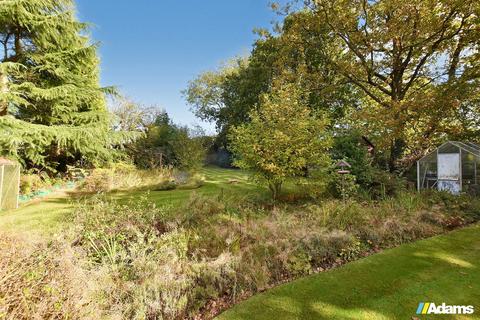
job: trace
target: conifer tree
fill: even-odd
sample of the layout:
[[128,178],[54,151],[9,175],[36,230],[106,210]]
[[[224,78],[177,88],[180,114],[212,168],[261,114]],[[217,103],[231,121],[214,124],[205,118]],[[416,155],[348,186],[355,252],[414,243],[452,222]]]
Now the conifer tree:
[[87,25],[76,20],[73,0],[0,0],[0,39],[3,49],[0,54],[0,154],[16,157],[28,166],[43,166],[56,170],[65,169],[65,165],[76,160],[83,159],[93,163],[109,159],[113,153],[113,146],[125,139],[126,135],[113,134],[110,130],[110,122],[105,100],[106,89],[99,86],[99,61],[96,51],[96,45],[91,43],[87,33]]

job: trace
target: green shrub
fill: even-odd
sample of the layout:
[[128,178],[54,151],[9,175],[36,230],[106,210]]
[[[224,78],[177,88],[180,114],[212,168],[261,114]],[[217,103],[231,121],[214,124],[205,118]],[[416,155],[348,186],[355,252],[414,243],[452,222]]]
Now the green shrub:
[[295,277],[311,273],[312,268],[311,263],[312,257],[307,253],[303,251],[298,251],[289,256],[286,265],[287,270],[290,275]]
[[20,179],[20,193],[26,195],[31,194],[31,193],[44,187],[45,185],[44,181],[42,179],[39,175],[35,174],[31,174],[25,173],[27,174],[21,174]]
[[81,190],[87,192],[107,192],[112,190],[114,186],[114,174],[112,170],[106,169],[96,169],[91,172],[81,184],[80,187]]
[[372,159],[368,152],[368,151],[362,136],[358,131],[352,130],[345,130],[335,137],[332,150],[332,158],[336,160],[346,160],[351,166],[350,170],[352,175],[356,177],[356,181],[362,189],[368,189],[371,185],[374,173],[374,169],[372,165]]
[[406,191],[407,187],[406,181],[402,178],[395,174],[390,173],[380,169],[374,169],[371,182],[369,186],[369,193],[373,199],[384,199],[388,197],[396,196],[398,193]]

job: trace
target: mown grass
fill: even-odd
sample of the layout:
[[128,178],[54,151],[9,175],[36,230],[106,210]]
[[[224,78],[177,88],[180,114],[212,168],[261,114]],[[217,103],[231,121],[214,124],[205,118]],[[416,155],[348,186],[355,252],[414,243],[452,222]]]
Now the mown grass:
[[[267,195],[267,191],[257,186],[250,181],[247,173],[239,170],[208,167],[203,169],[201,173],[206,177],[205,185],[197,189],[190,190],[150,191],[121,191],[109,193],[107,197],[122,204],[127,204],[142,197],[146,197],[148,201],[153,202],[160,206],[177,206],[188,200],[193,193],[205,196],[219,195],[223,192],[240,198],[245,196],[254,195],[261,197]],[[44,199],[39,199],[26,204],[15,210],[0,212],[0,230],[17,233],[35,233],[41,236],[50,236],[59,232],[72,221],[69,214],[75,206],[75,202],[84,197],[74,193],[67,194],[57,194]]]
[[[220,320],[263,319],[374,319],[378,320],[403,319],[429,319],[435,317],[442,319],[480,319],[480,226],[476,225],[459,231],[401,246],[346,265],[340,268],[301,279],[255,296],[219,316]],[[474,305],[476,310],[475,315],[416,316],[415,312],[419,302],[445,303],[455,305]]]
[[121,191],[110,193],[111,200],[116,200],[121,203],[127,203],[140,197],[146,196],[148,200],[160,205],[169,205],[176,206],[187,200],[195,191],[198,195],[207,196],[220,195],[222,192],[234,196],[240,197],[257,195],[261,197],[267,195],[266,190],[257,186],[249,180],[249,175],[243,171],[232,169],[225,169],[210,167],[202,169],[201,173],[205,176],[205,184],[198,189],[188,190],[179,189],[167,191]]
[[45,199],[37,200],[22,206],[19,209],[0,212],[0,230],[11,233],[30,234],[34,234],[40,236],[49,236],[57,233],[61,231],[67,221],[65,218],[74,207],[71,199],[65,194],[48,197]]

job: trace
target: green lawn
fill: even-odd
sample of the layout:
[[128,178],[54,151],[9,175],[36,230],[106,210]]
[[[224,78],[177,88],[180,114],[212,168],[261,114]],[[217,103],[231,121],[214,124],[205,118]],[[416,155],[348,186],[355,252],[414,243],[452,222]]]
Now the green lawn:
[[2,212],[0,212],[0,230],[20,234],[26,234],[51,235],[57,233],[65,221],[65,216],[72,210],[73,206],[72,201],[65,195],[57,195],[41,200],[36,200],[30,203],[21,206],[19,209]]
[[[266,194],[265,189],[259,188],[248,180],[248,174],[239,170],[208,167],[201,170],[206,178],[205,184],[200,188],[192,190],[150,191],[125,191],[113,192],[107,196],[114,200],[123,203],[130,203],[140,197],[145,196],[151,201],[155,202],[159,206],[167,205],[176,206],[180,205],[189,199],[193,193],[208,196],[220,195],[223,191],[226,195],[240,197]],[[78,198],[74,193],[70,196],[64,195],[58,195],[34,201],[21,206],[20,209],[0,212],[0,230],[5,231],[19,233],[36,234],[43,236],[58,233],[62,227],[68,224],[69,214]],[[237,183],[231,183],[231,180],[237,180]]]
[[[202,168],[202,173],[205,177],[205,184],[200,188],[192,190],[180,190],[182,189],[167,191],[152,191],[148,192],[142,191],[126,191],[116,192],[111,194],[112,199],[127,203],[140,197],[146,195],[148,199],[159,205],[179,205],[188,199],[194,193],[205,196],[213,196],[221,194],[223,192],[228,195],[241,197],[260,193],[264,194],[265,190],[257,186],[250,181],[248,175],[243,171],[232,169],[225,169],[212,167]],[[233,179],[237,183],[230,183]]]
[[[449,234],[401,246],[346,265],[337,269],[297,280],[257,295],[225,312],[217,319],[226,320],[253,319],[366,319],[411,319],[415,317],[422,319],[480,319],[480,224],[466,229],[456,231]],[[415,313],[419,302],[446,303],[456,305],[475,305],[476,313],[470,316],[438,315],[416,316]]]

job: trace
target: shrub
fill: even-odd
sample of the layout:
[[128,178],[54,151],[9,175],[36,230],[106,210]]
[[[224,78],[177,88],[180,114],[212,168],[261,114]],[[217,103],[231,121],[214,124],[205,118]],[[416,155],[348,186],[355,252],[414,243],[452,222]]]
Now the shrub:
[[89,174],[85,180],[81,183],[80,188],[82,191],[91,192],[107,192],[113,189],[114,185],[114,171],[107,169],[95,169]]
[[373,199],[384,199],[387,197],[397,196],[396,195],[401,192],[406,191],[407,187],[407,183],[403,178],[399,177],[395,174],[390,173],[380,169],[374,169],[372,175],[372,179],[371,183],[369,187],[369,192]]
[[359,186],[356,182],[356,177],[351,174],[341,174],[335,173],[332,178],[333,185],[331,186],[333,193],[336,197],[350,198],[356,195],[359,188]]
[[42,179],[39,175],[35,174],[31,174],[25,173],[27,174],[22,174],[20,177],[20,193],[26,195],[31,194],[31,193],[44,187],[45,185],[44,181]]
[[63,319],[96,318],[95,305],[93,301],[88,305],[83,305],[86,280],[83,273],[74,265],[68,248],[56,241],[48,245],[40,243],[32,244],[23,240],[0,235],[0,286],[0,317],[6,319]]
[[374,169],[372,165],[372,157],[368,154],[368,149],[362,136],[358,131],[352,130],[343,130],[333,138],[332,158],[336,160],[346,160],[351,166],[350,170],[356,178],[356,182],[364,189],[368,189],[371,184],[374,173]]

